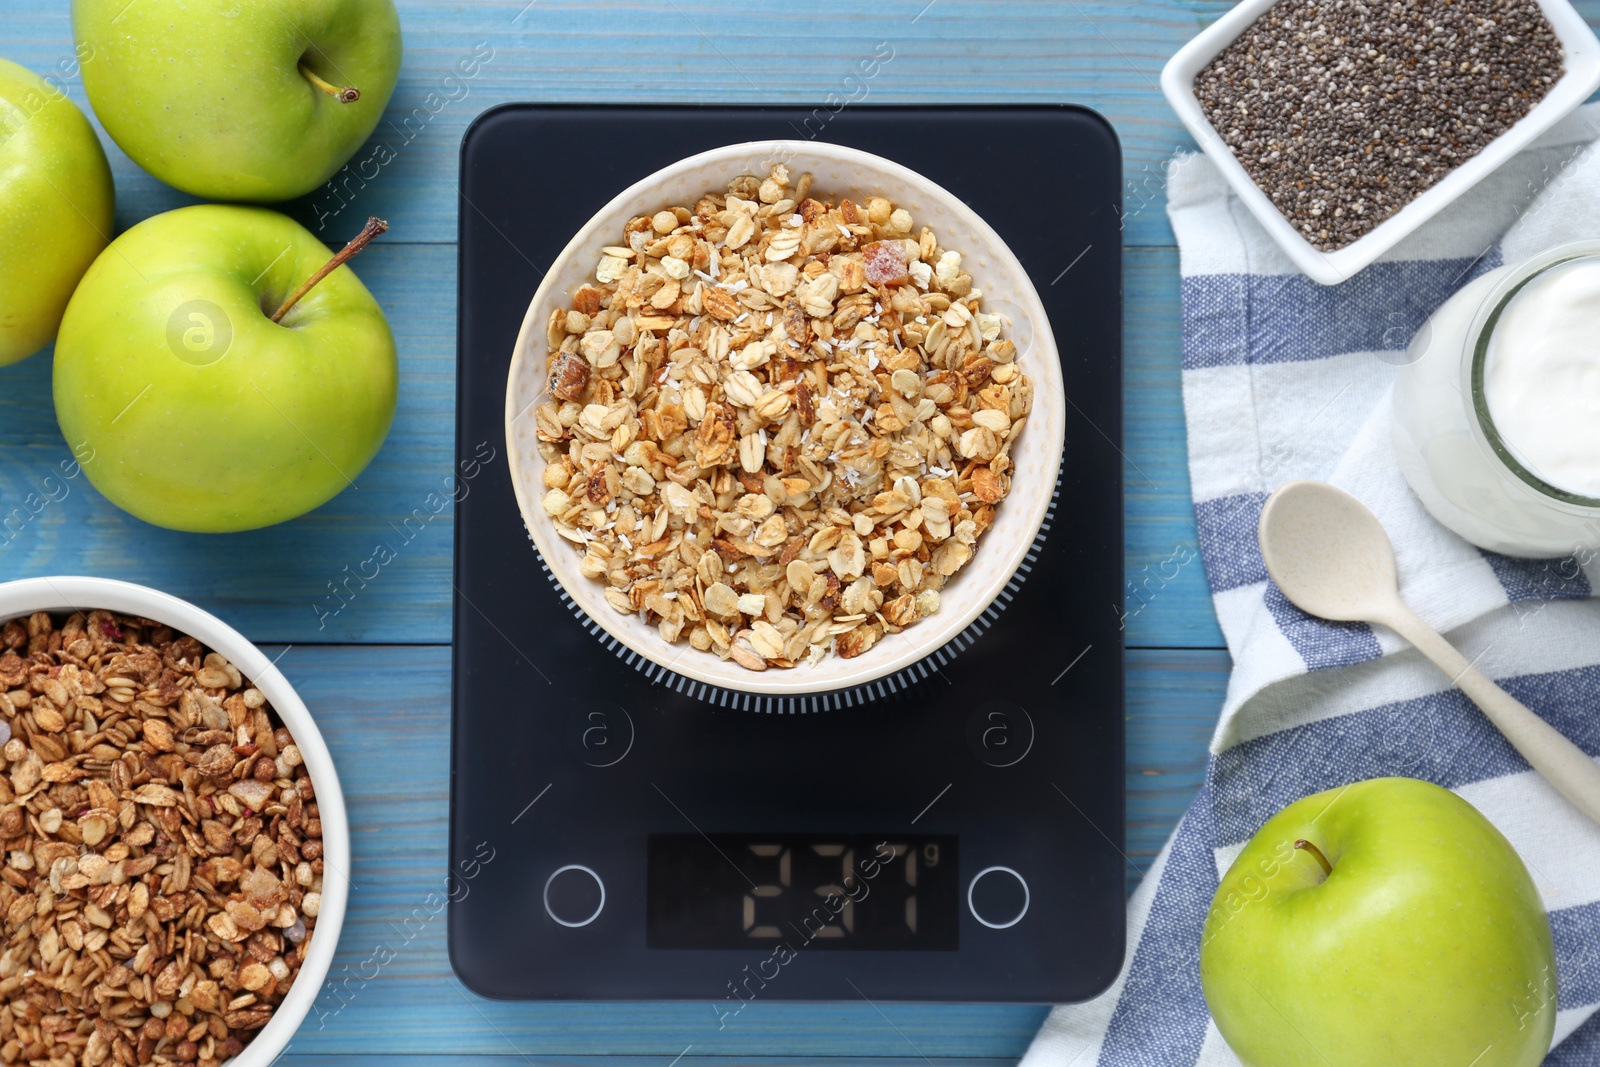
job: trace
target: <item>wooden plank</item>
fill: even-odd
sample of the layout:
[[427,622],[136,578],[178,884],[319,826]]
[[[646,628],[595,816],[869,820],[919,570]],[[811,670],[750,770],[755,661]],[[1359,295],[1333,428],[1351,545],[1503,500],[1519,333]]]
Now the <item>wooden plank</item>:
[[[71,457],[54,420],[47,353],[0,372],[0,456],[0,578],[79,573],[116,577],[156,586],[216,611],[257,641],[448,642],[452,537],[451,509],[432,513],[428,495],[446,485],[453,466],[455,252],[452,246],[378,242],[364,253],[357,269],[387,310],[401,349],[401,405],[387,444],[356,486],[301,520],[260,531],[228,536],[187,535],[151,527],[118,511],[89,486],[86,477],[62,478]],[[1136,248],[1127,254],[1126,480],[1128,641],[1131,646],[1212,647],[1221,645],[1200,565],[1195,560],[1178,377],[1179,326],[1174,251]],[[391,546],[396,557],[367,582],[345,580],[364,569],[379,543]],[[341,584],[346,607],[330,594],[329,583]],[[1087,609],[1115,611],[1109,603]]]
[[[406,239],[443,243],[455,239],[455,169],[460,137],[476,114],[509,100],[824,103],[915,103],[932,101],[1081,103],[1110,118],[1123,141],[1127,245],[1171,245],[1165,211],[1164,166],[1174,153],[1194,148],[1157,89],[1160,68],[1173,52],[1232,5],[1226,0],[1104,0],[1063,4],[1042,0],[997,4],[974,0],[890,0],[866,6],[843,0],[761,11],[737,0],[690,0],[662,5],[616,0],[399,0],[406,45],[402,75],[383,122],[349,169],[290,209],[330,240],[355,232],[359,216],[376,213],[403,224]],[[22,0],[7,15],[5,56],[59,81],[79,104],[86,104],[74,54],[67,4]],[[118,188],[119,227],[193,200],[147,176],[107,139]],[[582,151],[618,150],[618,146],[553,146],[553,163],[580,165]],[[865,80],[858,65],[881,43],[893,48],[893,58]],[[1593,23],[1600,22],[1600,0],[1578,0],[1576,6]],[[462,78],[462,61],[475,73]]]
[[[750,1003],[720,1031],[715,1006],[709,1003],[512,1003],[480,999],[463,988],[453,974],[416,979],[382,973],[319,1031],[316,1015],[308,1018],[295,1038],[290,1055],[376,1054],[395,1055],[422,1050],[462,1055],[583,1056],[671,1058],[691,1046],[698,1055],[747,1058],[784,1050],[804,1058],[904,1057],[933,1059],[991,1057],[1015,1061],[1027,1048],[1048,1010],[1044,1006],[862,1003]],[[383,940],[381,930],[366,942],[370,951]]]
[[1126,743],[1127,841],[1130,892],[1166,841],[1203,784],[1210,738],[1216,725],[1231,666],[1229,655],[1221,650],[1130,650],[1127,657]]
[[[326,990],[295,1044],[296,1054],[383,1054],[438,1049],[489,1055],[676,1055],[692,1044],[695,1055],[748,1057],[780,1050],[795,1056],[1014,1057],[1024,1049],[1043,1013],[1038,1007],[1004,1005],[975,1006],[753,1003],[720,1031],[709,1004],[510,1004],[485,1001],[462,989],[448,968],[443,912],[427,907],[428,894],[444,883],[448,789],[448,649],[314,646],[290,648],[278,661],[317,717],[339,767],[354,830],[353,901],[331,979],[340,991]],[[1226,680],[1227,656],[1219,652],[1133,651],[1128,658],[1129,879],[1131,888],[1192,798],[1204,769],[1206,744]],[[393,954],[384,966],[369,962]]]
[[1129,647],[1221,648],[1223,644],[1199,552],[1190,492],[1181,387],[1181,316],[1176,250],[1168,248],[1132,248],[1125,251],[1124,363],[1125,531],[1125,630]]
[[[835,0],[758,11],[737,0],[683,0],[670,4],[577,0],[400,0],[406,47],[402,76],[384,123],[349,173],[295,207],[298,215],[341,238],[357,228],[353,215],[375,213],[395,221],[409,239],[439,242],[455,239],[454,173],[460,136],[475,115],[489,107],[512,100],[825,103],[912,103],[925,101],[1082,103],[1108,115],[1122,135],[1129,188],[1141,191],[1186,137],[1154,87],[1164,59],[1229,3],[1214,0],[987,3],[975,0],[891,0],[871,5]],[[7,13],[5,55],[41,72],[73,72],[68,5],[25,0]],[[141,173],[120,151],[112,152],[121,226],[190,200]],[[1153,202],[1130,214],[1128,240],[1136,245],[1171,243],[1163,209]],[[871,78],[861,79],[859,65],[882,42],[894,56]],[[552,152],[552,164],[581,165],[581,153],[618,147],[585,145]],[[492,55],[471,78],[461,79],[460,63],[475,55]],[[385,166],[369,162],[380,141],[395,153]],[[75,99],[84,103],[80,81],[67,80]],[[339,187],[359,193],[346,210]]]

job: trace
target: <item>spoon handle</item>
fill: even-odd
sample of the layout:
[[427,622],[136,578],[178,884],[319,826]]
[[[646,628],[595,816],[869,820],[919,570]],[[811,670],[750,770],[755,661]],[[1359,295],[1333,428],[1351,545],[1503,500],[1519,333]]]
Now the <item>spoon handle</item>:
[[1600,767],[1585,752],[1476,668],[1456,648],[1404,605],[1398,602],[1378,620],[1400,634],[1443,671],[1476,704],[1529,764],[1558,792],[1591,820],[1600,824]]

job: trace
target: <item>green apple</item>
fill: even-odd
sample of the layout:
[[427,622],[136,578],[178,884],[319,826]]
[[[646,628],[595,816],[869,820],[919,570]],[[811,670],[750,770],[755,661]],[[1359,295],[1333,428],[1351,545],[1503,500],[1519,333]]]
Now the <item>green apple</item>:
[[195,195],[217,200],[281,201],[304,194],[328,180],[372,133],[394,89],[401,59],[401,26],[392,0],[82,0],[72,0],[73,30],[85,59],[81,74],[91,103],[107,132],[137,164],[164,182]]
[[112,176],[96,134],[84,115],[61,91],[19,65],[0,58],[0,367],[21,360],[51,343],[75,285],[108,242],[113,229],[114,199]]
[[[395,343],[378,303],[347,265],[317,279],[331,252],[299,224],[269,209],[203,204],[155,216],[125,232],[95,261],[68,305],[56,346],[53,385],[58,422],[92,483],[117,506],[155,525],[198,532],[238,531],[277,523],[310,511],[353,483],[386,437],[396,406],[398,373]],[[271,315],[309,282],[314,282],[277,322]]]
[[1550,1045],[1556,1013],[1556,973],[1551,930],[1537,890],[1512,845],[1475,808],[1448,790],[1414,779],[1384,777],[1309,796],[1278,812],[1249,842],[1222,880],[1205,923],[1200,956],[1201,981],[1213,1018],[1233,1051],[1250,1067],[1531,1067],[1540,1063]]

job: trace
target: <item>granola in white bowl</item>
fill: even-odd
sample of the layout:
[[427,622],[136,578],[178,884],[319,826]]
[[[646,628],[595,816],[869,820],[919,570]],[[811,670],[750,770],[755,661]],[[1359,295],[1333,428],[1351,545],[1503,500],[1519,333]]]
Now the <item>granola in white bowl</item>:
[[[507,414],[516,486],[530,530],[567,590],[603,627],[652,659],[681,673],[750,689],[796,665],[871,660],[873,677],[939,647],[987,604],[961,603],[948,615],[946,589],[969,565],[985,571],[984,586],[1003,585],[1038,526],[1059,459],[1061,420],[1055,416],[1027,470],[1034,490],[1048,467],[1044,498],[1012,505],[1028,515],[1005,536],[1000,565],[984,567],[990,528],[1003,519],[1036,399],[1031,360],[1021,360],[1008,320],[974,280],[967,250],[928,225],[889,184],[880,196],[774,153],[777,163],[741,170],[614,220],[598,239],[590,226],[587,278],[531,308],[513,367]],[[1059,392],[1059,368],[1036,296],[1017,267],[1027,298],[1023,331]],[[992,271],[997,238],[986,228],[977,259]],[[772,691],[830,688],[804,682]],[[875,160],[830,146],[805,146]],[[927,641],[898,636],[910,627]],[[527,396],[534,375],[542,392]]]
[[186,602],[151,589],[109,579],[63,576],[0,582],[0,751],[7,773],[0,778],[0,831],[7,859],[0,899],[9,941],[0,959],[0,1060],[83,1064],[182,1063],[266,1067],[281,1054],[310,1008],[333,960],[348,895],[349,835],[338,777],[310,712],[271,660],[226,624]]

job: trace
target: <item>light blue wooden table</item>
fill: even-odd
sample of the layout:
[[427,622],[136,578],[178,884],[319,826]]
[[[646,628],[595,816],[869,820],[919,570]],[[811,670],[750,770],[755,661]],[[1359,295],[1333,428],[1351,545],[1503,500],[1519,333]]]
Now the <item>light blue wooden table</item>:
[[[822,1059],[951,1065],[1015,1060],[1045,1014],[1037,1006],[787,1005],[757,1001],[722,1031],[707,1004],[552,1005],[487,1002],[463,990],[447,963],[444,919],[424,903],[445,879],[448,736],[451,516],[442,513],[339,614],[318,620],[329,585],[369,556],[391,521],[410,514],[452,468],[457,150],[463,130],[481,110],[508,101],[819,103],[831,91],[855,102],[1076,102],[1100,110],[1118,129],[1125,156],[1128,791],[1130,890],[1196,791],[1228,667],[1198,559],[1188,487],[1179,386],[1178,260],[1164,211],[1163,162],[1190,144],[1156,90],[1160,66],[1175,49],[1230,5],[1220,0],[995,3],[972,0],[821,0],[783,5],[737,0],[400,0],[406,60],[382,135],[403,148],[374,179],[349,183],[351,202],[316,194],[292,210],[336,247],[374,213],[394,228],[356,266],[386,309],[400,343],[403,376],[399,415],[383,452],[350,490],[308,517],[273,529],[229,537],[186,536],[145,526],[112,508],[83,480],[46,482],[68,454],[52,415],[49,353],[0,374],[0,579],[79,572],[144,582],[201,603],[268,647],[319,719],[345,781],[354,837],[356,887],[332,977],[346,992],[321,998],[285,1063],[453,1063],[470,1054],[483,1067],[528,1063],[791,1063]],[[87,109],[75,68],[67,0],[4,0],[0,54],[54,78]],[[119,229],[189,200],[144,174],[103,136],[117,181]],[[894,55],[868,83],[844,80],[883,43]],[[552,153],[551,165],[582,166],[585,153],[627,150],[595,143]],[[1050,200],[1049,176],[1020,176],[1017,195]],[[468,81],[448,76],[473,53],[491,56]],[[49,501],[36,515],[6,519],[32,492]],[[381,945],[394,952],[386,966],[364,965]],[[1600,21],[1600,0],[1582,2],[1590,21]]]

